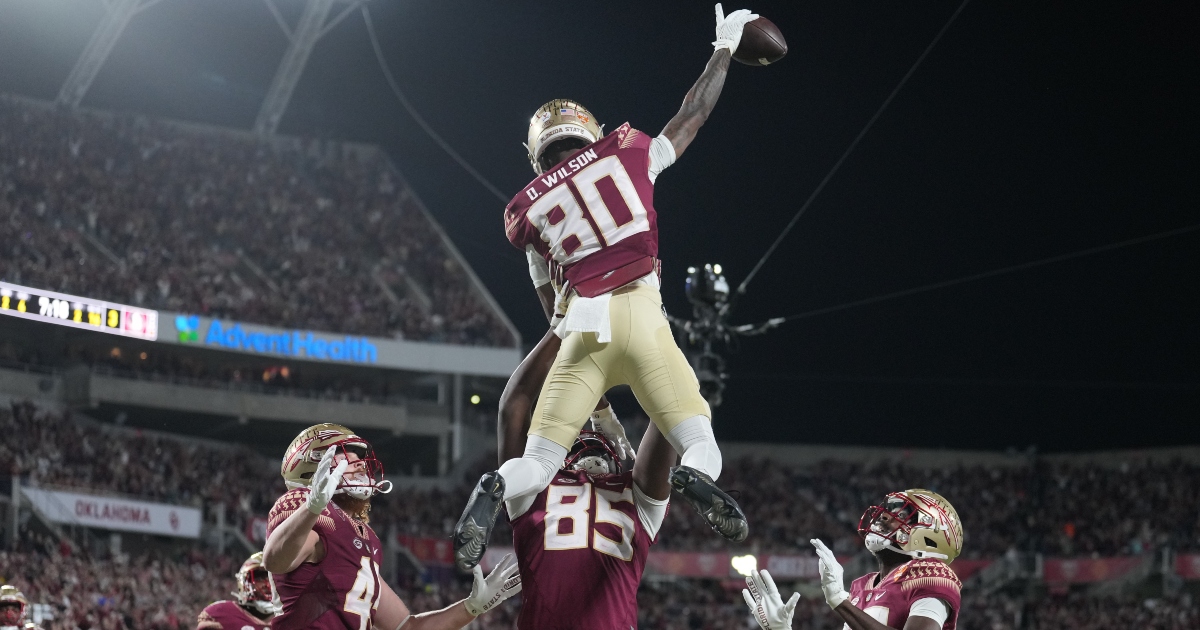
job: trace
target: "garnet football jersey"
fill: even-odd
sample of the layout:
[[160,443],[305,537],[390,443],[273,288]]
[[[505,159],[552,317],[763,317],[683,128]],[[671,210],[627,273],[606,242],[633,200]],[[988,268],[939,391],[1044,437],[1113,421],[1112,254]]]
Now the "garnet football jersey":
[[652,138],[625,123],[612,132],[536,178],[510,202],[505,211],[506,234],[512,244],[523,251],[531,246],[548,261],[562,267],[566,279],[574,286],[647,257],[656,257],[658,252],[657,216],[653,206],[653,184],[650,171],[650,149]]
[[234,601],[222,600],[209,605],[198,615],[196,630],[270,630],[270,621],[265,622],[253,616]]
[[[326,556],[318,563],[305,562],[288,574],[271,574],[283,611],[274,619],[272,627],[278,630],[295,630],[311,628],[321,630],[366,630],[371,627],[371,617],[378,606],[380,593],[379,565],[382,559],[382,545],[374,531],[367,525],[351,517],[331,501],[322,512],[313,528],[325,546]],[[269,515],[267,537],[291,514],[303,507],[309,488],[298,488],[289,491],[277,500]]]
[[529,509],[512,519],[513,538],[522,580],[522,604],[518,624],[519,630],[629,630],[637,626],[637,592],[650,546],[654,541],[639,516],[634,496],[632,472],[590,478],[585,472],[560,470],[547,488],[538,494]]
[[945,602],[951,609],[942,630],[954,630],[961,603],[961,582],[951,568],[941,561],[932,559],[917,559],[903,564],[881,579],[877,586],[871,587],[878,573],[871,573],[854,580],[850,590],[850,603],[859,608],[878,621],[892,628],[902,628],[908,619],[910,608],[914,602],[926,598],[936,598]]

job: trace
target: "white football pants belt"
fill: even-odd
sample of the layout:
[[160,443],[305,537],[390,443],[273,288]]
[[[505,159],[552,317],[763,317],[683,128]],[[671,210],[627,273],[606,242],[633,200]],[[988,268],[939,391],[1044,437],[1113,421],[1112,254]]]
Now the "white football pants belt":
[[568,453],[568,449],[543,437],[531,435],[527,440],[526,448],[522,457],[509,460],[502,465],[498,471],[505,483],[504,501],[540,492],[549,485],[555,473],[560,470]]
[[681,457],[681,464],[702,472],[716,482],[722,470],[723,460],[713,432],[710,419],[704,416],[694,416],[683,421],[666,434],[666,438]]

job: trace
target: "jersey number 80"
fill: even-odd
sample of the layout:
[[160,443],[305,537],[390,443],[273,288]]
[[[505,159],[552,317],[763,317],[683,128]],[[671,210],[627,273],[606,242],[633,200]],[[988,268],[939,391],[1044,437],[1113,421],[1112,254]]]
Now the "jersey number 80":
[[[547,243],[555,261],[564,265],[573,263],[600,249],[650,229],[647,212],[630,177],[617,156],[607,156],[578,171],[563,185],[553,188],[531,205],[526,216]],[[583,204],[577,202],[573,186]]]

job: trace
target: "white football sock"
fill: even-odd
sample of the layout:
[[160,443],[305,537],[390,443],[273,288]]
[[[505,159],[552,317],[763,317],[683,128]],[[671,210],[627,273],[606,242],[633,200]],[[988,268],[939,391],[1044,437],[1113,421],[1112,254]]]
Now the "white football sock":
[[717,480],[722,470],[722,457],[713,432],[710,419],[703,416],[695,416],[685,420],[672,429],[665,437],[681,457],[681,464],[707,474],[713,481]]
[[562,466],[568,453],[568,449],[548,439],[532,435],[528,437],[523,457],[506,461],[498,470],[505,483],[504,501],[539,492],[547,487],[555,474]]

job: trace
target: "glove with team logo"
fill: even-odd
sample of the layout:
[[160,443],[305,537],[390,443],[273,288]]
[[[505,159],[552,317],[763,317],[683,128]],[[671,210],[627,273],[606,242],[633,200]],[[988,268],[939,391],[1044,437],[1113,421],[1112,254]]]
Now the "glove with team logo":
[[788,602],[784,603],[773,580],[766,569],[753,573],[745,580],[748,588],[742,591],[743,597],[763,630],[791,630],[794,611],[800,597],[800,593],[794,593]]
[[464,601],[465,608],[473,616],[478,616],[488,611],[512,596],[520,592],[522,587],[518,564],[513,554],[506,554],[485,579],[482,570],[477,564],[473,569],[474,582],[471,593]]
[[[333,461],[335,456],[336,448],[332,446],[326,449],[310,482],[310,490],[305,502],[306,509],[313,514],[319,515],[325,508],[331,500],[349,463],[344,459],[333,467]],[[330,467],[334,468],[331,474]]]
[[636,458],[636,453],[628,439],[624,428],[616,417],[611,405],[605,408],[594,411],[591,417],[593,428],[603,434],[616,448],[617,454],[622,460]]
[[836,608],[850,597],[845,590],[843,579],[843,569],[836,559],[832,551],[819,539],[809,540],[814,546],[819,559],[819,569],[821,581],[821,587],[828,605],[832,608]]
[[716,19],[716,41],[712,42],[715,49],[727,49],[733,55],[740,42],[745,24],[758,18],[758,14],[752,13],[748,10],[738,10],[725,16],[722,6],[719,2],[715,7]]

